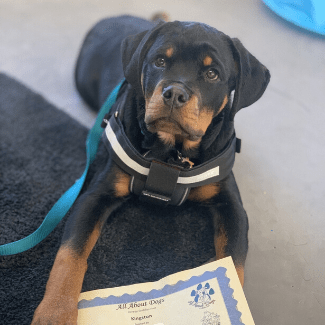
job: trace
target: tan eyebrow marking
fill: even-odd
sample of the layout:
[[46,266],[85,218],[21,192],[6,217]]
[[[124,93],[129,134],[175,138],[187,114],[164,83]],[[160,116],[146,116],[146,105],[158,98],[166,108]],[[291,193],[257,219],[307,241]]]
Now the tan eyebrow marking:
[[166,56],[169,58],[173,55],[174,49],[171,47],[167,49],[166,52]]
[[204,66],[207,66],[211,65],[212,61],[213,61],[211,57],[207,55],[203,61]]

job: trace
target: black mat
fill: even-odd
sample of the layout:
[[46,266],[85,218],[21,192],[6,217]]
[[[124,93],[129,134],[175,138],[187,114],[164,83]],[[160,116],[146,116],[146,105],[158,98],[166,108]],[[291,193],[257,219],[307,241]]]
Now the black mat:
[[[87,130],[70,117],[50,104],[43,98],[4,74],[0,74],[0,244],[17,240],[33,232],[41,223],[43,219],[54,203],[74,182],[82,174],[85,163],[85,141]],[[214,256],[212,221],[203,210],[199,212],[190,204],[177,208],[154,208],[142,205],[135,199],[127,203],[109,219],[98,242],[89,259],[89,265],[82,291],[125,285],[142,282],[155,281],[169,274],[200,265]],[[15,256],[0,257],[0,324],[30,324],[34,310],[42,298],[55,255],[58,249],[66,217],[48,238],[31,250]],[[101,159],[105,149],[101,147],[97,159]],[[96,160],[89,176],[95,170]]]

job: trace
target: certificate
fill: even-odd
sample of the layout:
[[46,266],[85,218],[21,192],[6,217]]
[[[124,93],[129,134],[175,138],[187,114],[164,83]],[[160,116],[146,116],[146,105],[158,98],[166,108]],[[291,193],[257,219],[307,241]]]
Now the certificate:
[[170,275],[156,282],[144,283],[121,287],[97,290],[81,293],[78,306],[78,325],[186,325],[255,325],[240,283],[231,256],[223,259],[192,269]]

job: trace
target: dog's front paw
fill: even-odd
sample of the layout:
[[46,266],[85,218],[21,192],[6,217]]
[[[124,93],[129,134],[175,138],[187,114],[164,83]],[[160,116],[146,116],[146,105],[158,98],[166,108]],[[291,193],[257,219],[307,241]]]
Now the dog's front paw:
[[43,300],[36,310],[32,321],[31,325],[77,325],[77,318],[78,312],[76,304],[66,303],[62,301],[56,302],[58,301],[45,301]]

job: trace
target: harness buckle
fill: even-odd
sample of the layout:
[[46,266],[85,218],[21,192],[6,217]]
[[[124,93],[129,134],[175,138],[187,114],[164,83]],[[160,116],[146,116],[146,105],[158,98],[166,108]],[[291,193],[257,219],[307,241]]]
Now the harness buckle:
[[180,173],[180,169],[178,168],[169,166],[161,162],[152,161],[150,168],[149,173],[146,180],[144,188],[141,193],[141,199],[148,202],[161,204],[166,205],[171,201],[174,192],[177,184],[178,177]]

